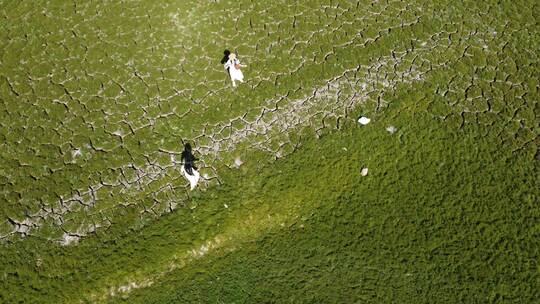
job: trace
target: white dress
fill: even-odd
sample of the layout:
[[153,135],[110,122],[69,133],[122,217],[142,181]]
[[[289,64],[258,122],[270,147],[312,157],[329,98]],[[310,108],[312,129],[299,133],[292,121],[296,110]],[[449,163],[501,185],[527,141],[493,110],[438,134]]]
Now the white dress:
[[240,62],[239,60],[235,58],[236,59],[229,59],[225,65],[225,69],[229,68],[229,72],[231,79],[233,82],[237,80],[243,82],[244,76],[241,70],[241,69],[236,68],[237,63],[239,66]]
[[182,165],[180,170],[181,172],[184,176],[190,183],[190,189],[193,190],[197,185],[200,178],[200,175],[198,171],[193,168],[192,169],[193,175],[188,174],[185,169],[184,166],[185,165]]

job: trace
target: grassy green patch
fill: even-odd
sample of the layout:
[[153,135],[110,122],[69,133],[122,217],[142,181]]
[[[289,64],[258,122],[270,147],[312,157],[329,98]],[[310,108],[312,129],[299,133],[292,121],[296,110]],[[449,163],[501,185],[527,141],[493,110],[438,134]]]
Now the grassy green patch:
[[[0,242],[0,303],[124,302],[129,303],[195,303],[516,302],[534,302],[538,295],[539,150],[538,51],[537,4],[533,1],[478,2],[422,1],[271,1],[85,1],[0,2]],[[178,169],[183,140],[193,143],[205,181],[191,192]],[[225,48],[239,52],[247,82],[233,90],[219,61]],[[373,119],[368,126],[360,126],[355,120],[362,114]],[[369,168],[368,176],[361,176],[360,169]]]
[[[266,232],[212,251],[205,257],[174,271],[151,287],[135,291],[125,301],[131,303],[254,303],[307,302],[311,303],[390,302],[422,303],[462,301],[467,302],[529,302],[538,297],[537,285],[539,279],[535,261],[539,253],[537,247],[530,247],[538,236],[537,224],[540,211],[535,203],[538,198],[538,169],[526,154],[514,155],[508,147],[502,148],[492,144],[493,138],[483,136],[481,130],[458,131],[444,123],[425,114],[403,110],[403,104],[366,127],[348,125],[344,130],[329,134],[320,140],[307,143],[301,151],[260,171],[257,175],[249,174],[250,186],[239,186],[243,202],[256,200],[282,213],[301,206],[293,219]],[[389,123],[395,124],[399,131],[392,136],[383,129]],[[359,176],[362,165],[370,169],[368,177]]]

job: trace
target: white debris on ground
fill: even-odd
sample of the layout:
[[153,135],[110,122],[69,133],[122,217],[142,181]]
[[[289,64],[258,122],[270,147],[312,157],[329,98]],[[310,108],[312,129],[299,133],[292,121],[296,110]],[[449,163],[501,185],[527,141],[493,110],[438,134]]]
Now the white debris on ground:
[[82,156],[82,151],[80,149],[76,149],[72,151],[72,158],[76,158],[78,156]]
[[360,173],[361,173],[362,176],[367,176],[368,174],[368,169],[369,168],[365,167],[363,168],[362,168]]
[[368,125],[366,124],[370,123],[371,119],[370,119],[366,117],[363,116],[359,118],[358,121],[359,123],[363,125]]
[[390,134],[394,134],[397,130],[398,129],[394,126],[392,125],[386,128],[386,129]]
[[238,168],[244,163],[241,159],[240,157],[236,157],[234,161],[235,166]]
[[124,135],[122,130],[117,130],[113,132],[112,133],[112,134],[120,137],[124,137],[122,136]]

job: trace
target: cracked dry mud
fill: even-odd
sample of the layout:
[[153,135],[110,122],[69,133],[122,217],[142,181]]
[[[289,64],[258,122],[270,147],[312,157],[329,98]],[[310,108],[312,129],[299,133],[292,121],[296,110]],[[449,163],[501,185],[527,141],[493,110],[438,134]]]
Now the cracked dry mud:
[[[219,185],[220,170],[235,166],[235,157],[256,150],[266,151],[268,161],[289,155],[300,145],[302,131],[311,130],[310,136],[317,136],[326,128],[337,128],[362,105],[374,117],[392,101],[392,93],[396,88],[439,77],[435,88],[441,99],[430,101],[427,112],[462,129],[471,124],[493,125],[503,144],[511,144],[516,153],[524,149],[536,149],[539,143],[536,110],[539,102],[531,98],[538,89],[538,53],[531,44],[523,57],[513,57],[510,40],[537,34],[526,29],[517,31],[507,23],[445,24],[435,31],[422,27],[422,20],[430,17],[431,5],[384,1],[368,4],[352,1],[329,1],[323,5],[294,4],[284,1],[272,4],[252,3],[248,7],[226,2],[229,14],[221,14],[219,10],[205,11],[206,6],[224,4],[159,2],[144,8],[133,3],[56,2],[36,1],[1,5],[0,14],[6,25],[0,36],[5,43],[0,49],[2,68],[0,74],[2,162],[0,177],[4,207],[0,216],[0,239],[11,240],[31,234],[68,245],[99,229],[107,230],[127,207],[141,213],[134,227],[177,208],[184,208],[189,196],[186,182],[179,173],[179,155],[182,149],[181,140],[192,142],[201,161],[202,189]],[[218,60],[224,47],[236,50],[249,67],[244,70],[248,82],[233,90]],[[395,35],[407,36],[406,43],[392,44]],[[281,19],[267,19],[281,10]],[[361,57],[362,50],[370,50],[370,57]],[[526,82],[515,73],[531,76]],[[493,122],[505,120],[504,128]]]

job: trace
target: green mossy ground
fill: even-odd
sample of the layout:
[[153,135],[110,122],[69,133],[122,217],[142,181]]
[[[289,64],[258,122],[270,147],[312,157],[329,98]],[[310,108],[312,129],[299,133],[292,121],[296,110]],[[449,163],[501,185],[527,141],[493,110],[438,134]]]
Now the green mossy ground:
[[[540,252],[537,243],[539,210],[537,204],[538,170],[530,160],[532,155],[513,155],[509,149],[498,147],[478,129],[454,132],[451,127],[424,114],[398,110],[405,105],[401,105],[367,128],[350,125],[340,132],[329,134],[317,141],[310,142],[299,152],[282,162],[272,165],[278,168],[266,168],[256,177],[249,175],[240,180],[252,186],[240,188],[244,194],[242,201],[264,200],[274,210],[301,207],[295,219],[286,225],[234,246],[234,251],[223,249],[172,273],[153,287],[134,291],[123,303],[349,303],[366,302],[433,303],[456,302],[476,303],[495,302],[533,303],[538,296],[539,277],[536,260]],[[390,135],[381,128],[391,121],[401,129],[397,134]],[[370,169],[369,176],[361,177],[359,173],[362,164]]]
[[[0,87],[0,303],[396,303],[533,303],[540,298],[540,202],[540,133],[538,4],[533,1],[466,1],[458,4],[450,1],[307,1],[303,2],[195,1],[56,1],[0,2]],[[247,137],[229,150],[201,156],[202,173],[218,175],[203,189],[188,192],[177,168],[167,169],[143,186],[132,181],[158,167],[172,166],[168,151],[181,151],[180,138],[197,143],[196,148],[214,143],[208,135],[224,140],[238,130],[259,117],[262,107],[280,110],[329,84],[341,86],[337,99],[330,94],[300,113],[309,117],[309,125]],[[249,67],[245,71],[248,82],[232,91],[219,63],[223,47],[236,48]],[[32,232],[11,234],[16,224],[41,212],[48,214]],[[94,225],[101,226],[67,247],[57,243],[63,235]],[[330,114],[338,114],[357,92],[363,101],[339,120]],[[81,196],[83,202],[70,211],[62,211],[64,198]],[[362,114],[373,118],[368,126],[360,126],[355,119]],[[262,121],[288,118],[282,112],[261,117]],[[245,162],[239,169],[230,167],[237,155]],[[131,284],[140,285],[129,292],[120,291]],[[367,177],[359,175],[362,167],[370,168]],[[170,202],[179,203],[174,211],[167,210]],[[385,130],[391,125],[398,129],[393,135]],[[349,81],[331,81],[341,75]],[[276,160],[276,151],[285,155]]]

